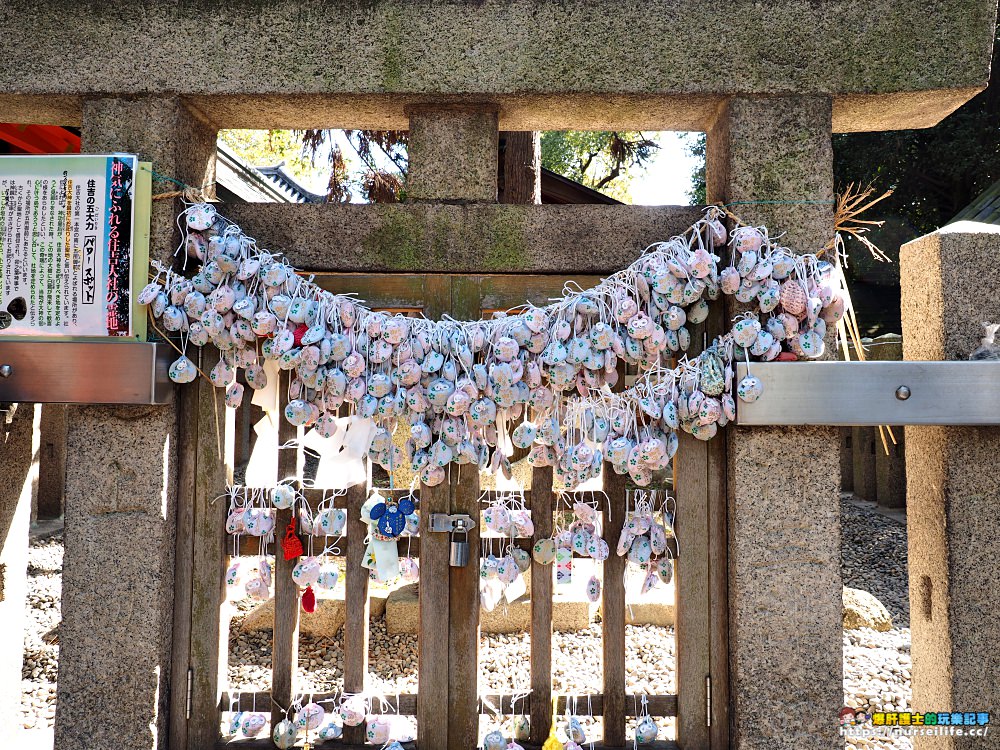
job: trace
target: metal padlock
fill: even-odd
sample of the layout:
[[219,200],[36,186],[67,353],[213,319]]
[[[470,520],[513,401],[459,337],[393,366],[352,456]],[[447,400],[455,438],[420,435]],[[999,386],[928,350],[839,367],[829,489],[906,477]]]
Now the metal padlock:
[[[453,567],[464,567],[468,564],[469,556],[468,529],[466,529],[464,520],[460,519],[455,522],[455,527],[451,534],[449,565]],[[464,539],[460,540],[456,540],[456,535],[460,533],[464,535]]]

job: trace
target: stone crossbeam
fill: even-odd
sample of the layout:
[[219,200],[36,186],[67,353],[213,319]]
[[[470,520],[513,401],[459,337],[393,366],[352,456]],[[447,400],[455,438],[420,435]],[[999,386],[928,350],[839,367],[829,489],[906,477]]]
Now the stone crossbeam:
[[931,126],[986,85],[997,0],[894,0],[809,2],[582,0],[538,3],[531,0],[372,0],[368,2],[177,0],[140,4],[119,0],[78,4],[68,17],[65,3],[54,0],[11,0],[0,5],[0,34],[5,52],[0,72],[0,108],[8,121],[80,123],[83,95],[99,92],[107,96],[181,95],[214,127],[332,127],[407,128],[406,107],[424,101],[489,100],[500,106],[501,130],[584,128],[708,129],[721,101],[731,95],[826,94],[834,98],[832,127],[835,131],[878,130]]

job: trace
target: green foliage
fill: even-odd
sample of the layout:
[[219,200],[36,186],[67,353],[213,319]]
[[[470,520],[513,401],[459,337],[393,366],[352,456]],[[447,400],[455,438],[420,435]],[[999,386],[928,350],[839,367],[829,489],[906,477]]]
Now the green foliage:
[[834,136],[834,170],[838,188],[850,182],[875,185],[876,190],[893,189],[895,193],[873,209],[873,213],[903,218],[913,229],[915,236],[932,231],[946,223],[1000,177],[1000,86],[992,86],[932,129],[882,133],[843,134]]
[[690,202],[695,205],[703,205],[707,203],[706,174],[706,135],[702,131],[687,137],[687,152],[698,160],[698,165],[691,175],[691,185],[687,194]]
[[[369,203],[394,203],[405,199],[405,184],[408,167],[408,135],[406,131],[331,130],[311,129],[299,133],[305,150],[313,160],[323,153],[331,169],[326,198],[334,202],[350,202],[356,194]],[[341,145],[348,149],[350,155],[346,157]]]
[[588,131],[544,131],[541,137],[541,154],[542,166],[556,173],[598,190],[619,200],[629,201],[629,185],[634,177],[643,171],[659,146],[640,132]]

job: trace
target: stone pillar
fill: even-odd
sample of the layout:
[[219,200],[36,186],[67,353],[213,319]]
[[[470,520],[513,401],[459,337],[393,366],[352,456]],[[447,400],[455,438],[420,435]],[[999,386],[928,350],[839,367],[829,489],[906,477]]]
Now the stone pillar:
[[498,151],[498,107],[489,103],[471,103],[467,105],[414,105],[407,109],[409,120],[409,166],[406,190],[408,200],[471,203],[497,201]]
[[[913,708],[917,711],[989,711],[995,724],[1000,709],[1000,557],[997,553],[997,529],[1000,525],[1000,473],[996,469],[1000,446],[1000,428],[907,426],[906,431],[907,514],[913,672]],[[1000,288],[1000,266],[996,263],[1000,234],[996,227],[964,221],[952,231],[947,228],[904,245],[901,254],[903,348],[905,360],[965,360],[978,345],[982,332],[980,321],[1000,321],[1000,298],[991,291]],[[1000,734],[992,731],[987,738],[914,737],[914,748],[1000,748]]]
[[[70,408],[68,415],[64,572],[63,577],[61,641],[55,733],[55,750],[69,750],[84,747],[124,747],[140,750],[157,750],[166,746],[170,669],[176,511],[177,414],[175,405],[142,407],[90,406]],[[214,180],[215,131],[202,123],[176,98],[139,97],[131,99],[96,98],[84,102],[82,139],[84,152],[134,151],[159,172],[198,186]],[[153,202],[150,255],[169,261],[177,242],[173,231],[177,201]]]
[[[839,480],[838,433],[833,427],[728,428],[730,696],[731,745],[739,750],[825,749],[843,744],[837,730],[837,713],[843,704],[842,671]],[[733,98],[722,108],[707,135],[708,199],[715,202],[789,201],[784,203],[732,205],[732,210],[748,223],[764,223],[775,232],[786,232],[786,244],[799,252],[813,252],[823,247],[833,234],[833,193],[830,98],[810,97]]]
[[[905,508],[906,487],[904,447],[905,442],[904,428],[900,426],[891,426],[883,429],[885,444],[875,428],[875,448],[874,465],[875,497],[866,499],[876,500],[880,507],[891,509]],[[899,334],[885,334],[874,339],[866,357],[871,361],[899,361],[903,359],[902,338]]]
[[4,647],[0,649],[0,747],[16,747],[20,725],[21,678],[26,594],[27,588],[28,534],[33,497],[37,491],[40,407],[32,404],[18,404],[12,422],[5,426],[5,413],[12,405],[0,403],[0,628],[4,636]]
[[67,429],[66,420],[67,406],[63,404],[46,404],[41,407],[41,446],[38,497],[36,517],[44,519],[58,518],[63,515],[66,459],[66,441]]

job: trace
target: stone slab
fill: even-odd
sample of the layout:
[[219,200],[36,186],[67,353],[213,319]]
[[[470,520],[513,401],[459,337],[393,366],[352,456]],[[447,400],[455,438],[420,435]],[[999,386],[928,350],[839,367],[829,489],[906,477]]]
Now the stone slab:
[[[386,626],[389,634],[413,634],[419,631],[419,617],[418,584],[411,584],[391,592],[386,604]],[[489,612],[484,609],[480,610],[480,628],[482,633],[521,633],[530,631],[531,609],[530,598],[526,594],[508,605],[501,604]],[[574,599],[556,596],[552,608],[552,626],[555,631],[572,631],[586,629],[591,621],[591,603],[585,599]]]
[[883,604],[873,595],[866,591],[844,586],[843,591],[843,601],[844,605],[843,620],[843,629],[869,628],[883,632],[892,629],[892,620],[891,616]]
[[482,105],[454,106],[416,106],[409,108],[408,170],[406,184],[407,200],[482,202],[496,202],[498,166],[498,107],[487,103]]
[[853,491],[853,445],[852,428],[846,427],[839,428],[841,445],[840,446],[841,470],[841,484],[840,488],[842,493]]
[[[361,3],[282,0],[273,3],[170,0],[142,5],[116,0],[81,7],[69,20],[57,0],[13,0],[0,7],[9,55],[0,73],[0,92],[9,95],[4,107],[18,117],[79,117],[79,96],[92,91],[127,96],[172,92],[186,96],[218,127],[350,127],[405,128],[405,106],[425,98],[493,98],[503,109],[500,125],[505,131],[580,128],[705,129],[725,95],[828,93],[838,98],[836,127],[847,130],[930,126],[987,84],[996,0],[879,0],[870,3],[789,1],[768,3],[683,0],[666,4],[627,0],[570,0],[558,3],[500,0],[437,3],[388,0]],[[118,40],[125,38],[144,55],[121,55]],[[86,60],[86,65],[55,66],[59,59]]]
[[361,272],[378,271],[472,273],[611,273],[633,262],[647,245],[681,233],[702,215],[698,207],[682,206],[534,205],[446,205],[224,204],[218,209],[268,249],[285,252],[293,264],[310,271]]
[[33,520],[37,518],[50,519],[62,517],[65,476],[66,446],[66,414],[67,406],[63,404],[44,404],[42,408],[41,427],[42,440],[41,445],[38,499]]
[[[600,574],[600,566],[589,561],[574,560],[574,573],[571,585],[553,587],[552,623],[554,631],[571,631],[585,628],[595,620],[600,610],[599,604],[591,603],[585,595],[586,582],[592,574]],[[644,595],[638,595],[641,577],[630,578],[626,588],[626,623],[637,625],[673,626],[675,621],[675,590],[673,585],[659,586]],[[505,607],[501,604],[492,611],[481,610],[480,617],[482,633],[518,633],[530,631],[531,615],[530,595],[527,593]],[[417,633],[419,625],[419,610],[416,584],[397,588],[388,597],[385,608],[387,630],[391,633]],[[527,589],[530,593],[531,570],[524,574]]]
[[[904,508],[906,491],[905,452],[904,428],[900,426],[891,426],[887,429],[883,429],[884,444],[876,429],[875,462],[875,497],[867,499],[877,499],[877,503],[884,508]],[[902,337],[898,334],[888,333],[873,339],[866,355],[867,359],[873,361],[899,361],[903,359]]]
[[871,502],[875,502],[877,498],[876,466],[876,452],[882,449],[876,427],[851,427],[852,436],[853,490],[855,495]]

